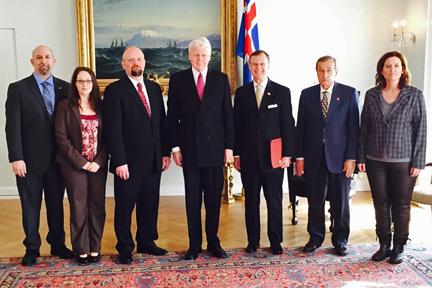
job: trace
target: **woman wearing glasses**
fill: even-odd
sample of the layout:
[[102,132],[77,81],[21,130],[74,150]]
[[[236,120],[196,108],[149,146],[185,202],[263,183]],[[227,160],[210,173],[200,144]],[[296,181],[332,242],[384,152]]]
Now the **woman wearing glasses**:
[[102,133],[103,129],[100,109],[101,99],[99,93],[99,89],[94,72],[86,67],[77,67],[73,73],[69,97],[58,105],[55,118],[55,131],[58,148],[57,160],[60,164],[70,204],[70,216],[71,238],[73,250],[77,257],[78,265],[86,265],[90,262],[98,262],[100,258],[101,242],[105,219],[105,192],[107,173],[107,154],[104,148]]

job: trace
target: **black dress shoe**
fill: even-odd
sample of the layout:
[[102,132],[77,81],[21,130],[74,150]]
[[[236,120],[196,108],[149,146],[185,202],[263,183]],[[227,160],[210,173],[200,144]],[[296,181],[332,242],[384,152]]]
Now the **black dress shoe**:
[[39,251],[31,250],[27,250],[21,261],[21,264],[24,266],[31,266],[35,264],[36,262],[36,258],[39,257],[40,257],[40,255]]
[[259,242],[258,244],[255,244],[249,243],[246,248],[246,252],[248,253],[252,253],[257,251],[257,250],[260,246]]
[[101,254],[99,252],[98,255],[94,256],[91,255],[91,253],[88,257],[89,262],[94,263],[95,263],[99,262],[101,258]]
[[302,249],[303,252],[308,253],[314,252],[316,249],[320,247],[320,245],[313,241],[309,241]]
[[139,253],[143,253],[157,256],[161,256],[167,254],[168,251],[165,249],[159,247],[153,242],[149,242],[137,248],[137,252]]
[[389,245],[385,244],[380,244],[380,246],[379,250],[375,252],[372,256],[372,261],[378,262],[382,261],[388,257],[389,257],[391,252],[390,247]]
[[120,264],[131,264],[133,260],[133,259],[131,254],[121,253],[118,256],[118,260]]
[[88,256],[84,257],[77,256],[76,258],[77,260],[78,265],[81,266],[85,266],[89,264],[89,258]]
[[60,246],[58,247],[51,247],[51,255],[61,257],[59,258],[66,259],[73,259],[74,257],[74,253],[69,249],[65,246]]
[[403,262],[403,259],[404,245],[395,245],[390,255],[389,263],[394,264],[399,264]]
[[197,250],[198,249],[192,249],[190,247],[184,256],[183,259],[186,260],[195,260],[202,251],[201,249]]
[[283,254],[283,250],[280,244],[278,243],[276,244],[272,244],[270,248],[271,248],[272,254],[276,255],[280,255]]
[[336,246],[335,246],[334,250],[334,254],[340,256],[346,256],[348,253],[347,247],[342,245],[338,245]]
[[211,256],[221,259],[227,258],[227,255],[225,251],[222,247],[218,246],[220,247],[209,247],[208,246],[207,251]]

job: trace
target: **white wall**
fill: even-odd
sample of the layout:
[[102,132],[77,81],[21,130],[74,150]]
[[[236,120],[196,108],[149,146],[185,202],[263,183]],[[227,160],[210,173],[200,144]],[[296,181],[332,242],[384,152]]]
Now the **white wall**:
[[33,70],[30,61],[33,48],[40,44],[45,44],[51,47],[57,60],[54,70],[54,75],[67,80],[71,77],[72,72],[76,65],[77,60],[75,17],[75,1],[71,0],[44,0],[32,1],[18,0],[12,1],[0,0],[0,37],[1,41],[0,52],[0,60],[2,71],[0,81],[0,175],[0,195],[16,195],[15,180],[8,162],[6,142],[4,134],[5,120],[4,105],[6,98],[8,84],[23,78],[31,74]]
[[[316,78],[314,65],[317,58],[325,54],[330,54],[337,58],[339,68],[338,81],[354,86],[363,93],[374,84],[375,65],[378,59],[384,52],[391,49],[392,21],[407,18],[409,27],[417,34],[417,42],[415,46],[406,51],[413,75],[413,84],[421,88],[428,83],[423,77],[425,48],[427,0],[321,0],[296,1],[258,0],[258,16],[261,48],[267,50],[271,56],[270,78],[291,88],[293,99],[294,117],[297,113],[298,99],[302,89],[316,83]],[[75,4],[75,0],[46,0],[32,1],[18,0],[12,1],[0,0],[0,63],[6,72],[2,72],[0,83],[0,127],[4,127],[4,105],[8,83],[22,78],[33,72],[29,60],[33,48],[41,43],[51,46],[58,61],[54,70],[54,75],[68,80],[77,63]],[[16,193],[15,182],[8,163],[4,133],[2,131],[0,145],[0,195]],[[181,170],[173,165],[162,177],[161,194],[183,194],[183,182]],[[239,191],[239,178],[237,173],[235,191]],[[244,1],[238,0],[239,15]],[[112,194],[111,179],[108,190]]]

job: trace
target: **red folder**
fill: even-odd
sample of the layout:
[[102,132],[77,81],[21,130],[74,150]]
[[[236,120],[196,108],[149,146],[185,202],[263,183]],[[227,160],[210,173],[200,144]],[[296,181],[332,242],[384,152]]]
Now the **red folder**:
[[281,138],[277,138],[270,141],[270,154],[272,166],[273,168],[277,168],[281,167],[281,165],[280,161],[282,158],[282,140]]

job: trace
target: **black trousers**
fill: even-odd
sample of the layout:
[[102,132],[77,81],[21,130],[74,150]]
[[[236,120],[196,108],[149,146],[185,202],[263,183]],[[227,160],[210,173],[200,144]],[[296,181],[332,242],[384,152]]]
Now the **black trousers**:
[[27,250],[39,251],[41,243],[41,238],[39,233],[40,213],[42,198],[44,192],[48,226],[49,230],[46,239],[49,244],[53,247],[62,247],[65,243],[63,202],[65,187],[57,164],[53,161],[49,166],[45,173],[41,174],[28,171],[25,177],[16,177],[17,186],[21,202],[22,214],[22,221],[25,234],[25,238],[23,242]]
[[106,215],[105,208],[105,197],[107,172],[107,168],[100,168],[96,173],[88,172],[84,170],[79,170],[69,165],[63,164],[60,165],[67,192],[70,205],[70,226],[72,247],[74,252],[79,255],[101,251],[101,243],[104,227]]
[[136,205],[137,221],[137,233],[136,237],[138,245],[142,245],[146,242],[150,242],[158,239],[157,223],[159,203],[161,172],[139,173],[139,171],[130,171],[130,178],[124,181],[115,175],[114,180],[115,210],[114,226],[116,235],[118,241],[116,248],[120,254],[129,254],[134,250],[135,246],[131,233],[131,218],[133,209]]
[[208,247],[220,247],[220,241],[217,235],[218,231],[222,190],[223,188],[223,167],[185,168],[184,166],[183,170],[185,186],[185,195],[187,218],[188,225],[189,245],[190,249],[199,250],[202,244],[202,233],[201,214],[202,200],[204,195],[204,204],[206,213],[205,222],[205,228]]
[[394,222],[394,243],[399,244],[405,244],[409,235],[410,209],[414,185],[417,177],[413,177],[409,176],[410,167],[410,163],[395,163],[378,161],[366,159],[366,170],[370,186],[375,210],[376,224],[376,233],[381,243],[390,244],[392,236],[391,233],[391,223]]
[[344,173],[332,173],[328,170],[325,161],[324,153],[322,159],[319,171],[315,173],[306,172],[306,188],[308,196],[308,221],[307,230],[310,236],[310,240],[320,245],[324,241],[326,229],[325,224],[325,203],[326,199],[330,201],[331,212],[333,219],[332,245],[337,246],[343,246],[347,245],[350,231],[350,216],[349,197],[351,178],[347,178]]
[[245,190],[245,216],[248,242],[254,245],[259,244],[260,238],[260,196],[261,188],[262,186],[265,199],[267,204],[268,226],[267,234],[271,244],[278,244],[282,242],[283,227],[282,226],[282,186],[284,169],[274,169],[273,171],[264,173],[258,169],[251,169],[243,168],[241,171],[241,177],[243,186]]

